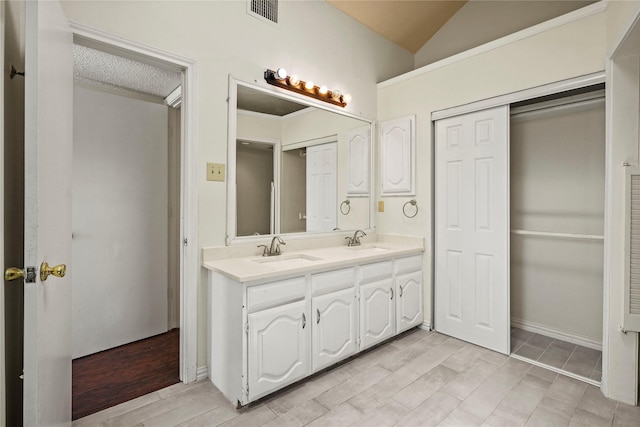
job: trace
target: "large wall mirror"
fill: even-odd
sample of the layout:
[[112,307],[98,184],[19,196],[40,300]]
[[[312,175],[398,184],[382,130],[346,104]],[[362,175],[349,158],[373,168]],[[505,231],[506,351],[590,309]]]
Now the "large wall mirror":
[[373,228],[373,209],[370,193],[372,186],[372,121],[337,110],[332,106],[324,106],[313,100],[300,99],[276,88],[264,87],[239,81],[230,77],[229,90],[228,195],[227,243],[240,243],[266,235],[341,232]]

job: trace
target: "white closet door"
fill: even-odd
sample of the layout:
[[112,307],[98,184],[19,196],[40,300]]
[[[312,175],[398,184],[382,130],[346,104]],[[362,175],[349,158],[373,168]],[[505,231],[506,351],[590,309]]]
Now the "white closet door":
[[509,165],[508,156],[509,106],[497,108],[436,121],[436,225],[435,258],[436,329],[440,332],[502,353],[509,354],[509,199]]
[[336,228],[337,224],[337,143],[333,142],[307,148],[307,231],[331,231]]

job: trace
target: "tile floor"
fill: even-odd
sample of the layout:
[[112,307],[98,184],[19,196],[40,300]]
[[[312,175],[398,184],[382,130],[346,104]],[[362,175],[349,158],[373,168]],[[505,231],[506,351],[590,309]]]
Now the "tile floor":
[[73,426],[254,426],[463,426],[616,426],[640,426],[640,408],[604,399],[598,388],[539,367],[433,332],[414,330],[351,361],[314,377],[258,403],[246,410],[237,411],[207,379],[188,385],[178,384],[75,421]]
[[602,352],[585,347],[516,328],[511,329],[511,349],[512,353],[574,374],[580,376],[600,382],[602,374]]

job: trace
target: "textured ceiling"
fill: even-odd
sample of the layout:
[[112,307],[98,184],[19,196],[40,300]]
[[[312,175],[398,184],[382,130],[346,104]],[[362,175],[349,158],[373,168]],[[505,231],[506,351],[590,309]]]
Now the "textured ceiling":
[[74,44],[74,79],[79,82],[100,88],[132,91],[138,93],[164,98],[181,85],[181,73],[167,70],[154,66],[80,45]]
[[327,0],[327,2],[355,19],[384,37],[414,54],[468,1],[444,0],[387,0],[383,1],[377,0]]
[[300,104],[278,97],[240,85],[237,85],[237,109],[242,110],[249,111],[273,115],[282,116],[307,108],[308,106]]

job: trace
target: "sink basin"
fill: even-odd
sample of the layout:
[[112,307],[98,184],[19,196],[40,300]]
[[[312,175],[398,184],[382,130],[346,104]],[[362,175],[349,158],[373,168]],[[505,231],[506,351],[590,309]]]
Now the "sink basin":
[[355,254],[364,256],[387,252],[389,248],[376,244],[366,244],[364,245],[347,247],[347,249]]
[[290,268],[301,267],[310,265],[322,259],[320,258],[303,254],[294,254],[292,255],[283,255],[270,257],[266,257],[258,259],[253,260],[253,262],[278,268]]

